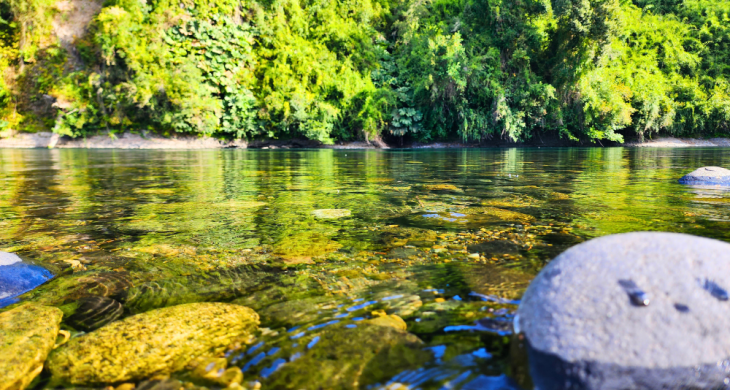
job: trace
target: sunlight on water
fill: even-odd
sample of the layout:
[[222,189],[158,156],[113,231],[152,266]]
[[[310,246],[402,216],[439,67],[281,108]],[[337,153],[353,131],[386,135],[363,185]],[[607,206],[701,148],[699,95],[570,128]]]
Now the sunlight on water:
[[[519,300],[528,283],[550,259],[571,246],[601,235],[642,230],[682,232],[730,241],[730,193],[717,188],[685,187],[675,181],[684,174],[702,165],[730,166],[730,155],[725,149],[511,149],[414,151],[252,150],[176,151],[0,150],[0,251],[13,252],[54,272],[56,278],[18,299],[59,307],[65,312],[64,326],[75,335],[119,318],[121,303],[124,317],[158,308],[190,302],[231,302],[250,307],[261,316],[260,330],[250,344],[233,346],[224,353],[229,367],[239,367],[247,383],[259,382],[263,388],[323,388],[356,387],[370,389],[516,389],[530,386],[523,363],[510,358],[512,323]],[[94,320],[84,317],[79,302],[90,305]],[[172,375],[187,380],[187,371]]]

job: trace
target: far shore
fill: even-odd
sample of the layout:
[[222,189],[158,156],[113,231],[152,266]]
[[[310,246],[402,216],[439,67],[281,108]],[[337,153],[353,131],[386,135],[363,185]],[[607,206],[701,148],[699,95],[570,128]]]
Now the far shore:
[[[64,148],[99,149],[162,149],[191,150],[235,148],[270,149],[317,148],[342,149],[390,149],[383,141],[372,142],[357,141],[326,145],[310,140],[264,140],[252,141],[238,140],[228,141],[207,137],[184,136],[168,137],[152,134],[123,133],[112,136],[106,134],[74,139],[59,136],[49,132],[40,132],[36,133],[20,133],[10,137],[0,138],[0,149],[21,148]],[[670,148],[683,147],[730,147],[730,138],[716,138],[706,139],[662,137],[642,142],[633,141],[610,146],[631,147]],[[603,145],[597,143],[581,145],[557,142],[548,144],[532,143],[517,143],[485,144],[450,142],[435,142],[425,144],[417,143],[406,145],[407,148],[426,149],[443,149],[489,147],[599,147]]]

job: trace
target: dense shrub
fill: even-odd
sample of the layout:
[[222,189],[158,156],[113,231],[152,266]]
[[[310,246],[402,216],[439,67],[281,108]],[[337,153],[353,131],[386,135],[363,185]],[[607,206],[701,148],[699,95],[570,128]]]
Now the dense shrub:
[[337,139],[370,138],[385,134],[425,141],[456,137],[476,141],[498,138],[519,142],[546,131],[573,140],[623,140],[624,136],[681,135],[726,135],[730,130],[730,3],[726,0],[589,0],[267,0],[244,2],[229,0],[108,0],[89,28],[88,35],[77,39],[75,54],[82,66],[63,66],[48,26],[54,14],[53,0],[0,0],[0,63],[5,77],[0,82],[0,126],[23,128],[23,106],[15,103],[50,95],[55,99],[54,113],[45,120],[61,135],[80,136],[98,131],[149,130],[165,133],[193,133],[232,138],[277,137],[305,137],[329,143]]

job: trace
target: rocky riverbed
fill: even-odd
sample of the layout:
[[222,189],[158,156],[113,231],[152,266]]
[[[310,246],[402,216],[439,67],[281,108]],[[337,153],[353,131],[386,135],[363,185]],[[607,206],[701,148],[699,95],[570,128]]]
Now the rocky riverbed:
[[[30,304],[60,314],[57,325],[39,328],[51,351],[15,370],[30,389],[51,388],[179,389],[233,387],[274,389],[292,386],[316,388],[531,389],[528,361],[512,355],[522,342],[512,334],[520,299],[537,273],[563,252],[593,238],[634,230],[670,230],[728,241],[728,192],[722,188],[678,184],[677,179],[702,165],[729,165],[723,150],[594,149],[363,151],[305,150],[249,153],[244,151],[177,151],[1,150],[0,161],[0,250],[18,255],[2,256],[2,267],[23,263],[39,266],[52,276],[30,287],[9,292],[0,316]],[[658,293],[636,278],[633,283],[616,284],[624,305],[652,310]],[[103,358],[127,369],[108,369],[98,356],[114,356],[116,351],[151,362],[146,366]],[[189,339],[147,337],[142,328],[169,335],[171,330],[160,325],[168,322],[192,335]],[[242,330],[234,327],[248,318],[259,325]],[[648,296],[649,306],[633,306],[631,301],[644,302]],[[242,337],[233,341],[223,327]],[[690,309],[690,319],[695,304],[677,301]],[[189,352],[189,348],[210,351],[203,354]],[[322,375],[310,367],[322,367]]]

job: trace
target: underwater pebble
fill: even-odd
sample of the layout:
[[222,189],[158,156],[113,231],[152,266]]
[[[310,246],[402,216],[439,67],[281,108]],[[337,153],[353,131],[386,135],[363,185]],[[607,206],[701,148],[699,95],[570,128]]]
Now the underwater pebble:
[[382,315],[366,321],[364,322],[371,324],[381,326],[386,326],[405,331],[407,329],[407,325],[404,320],[400,317],[396,315]]
[[676,233],[627,233],[598,238],[571,248],[550,262],[530,284],[519,307],[517,324],[527,341],[531,375],[536,387],[542,390],[575,389],[648,389],[724,389],[730,358],[730,340],[727,336],[727,325],[730,321],[730,302],[725,300],[730,283],[730,244],[715,240]]

